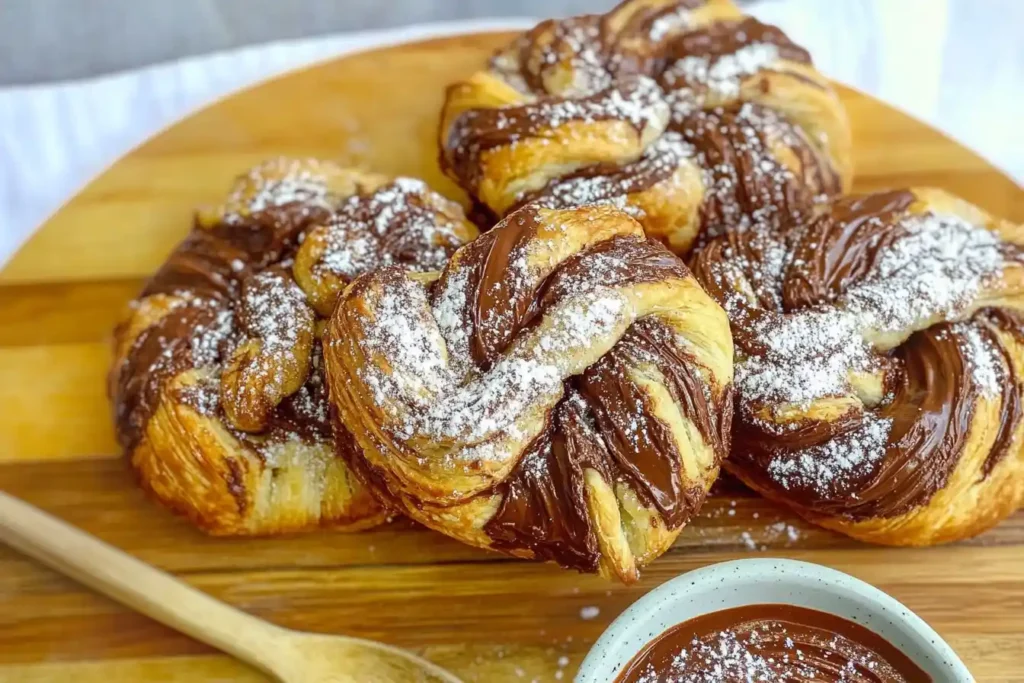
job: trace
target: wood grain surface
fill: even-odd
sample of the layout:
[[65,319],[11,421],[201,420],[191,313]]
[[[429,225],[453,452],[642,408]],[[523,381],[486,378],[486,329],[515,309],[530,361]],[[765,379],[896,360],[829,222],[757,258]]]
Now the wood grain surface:
[[[136,489],[115,445],[104,388],[109,332],[124,305],[188,229],[193,207],[220,199],[233,175],[274,154],[327,156],[393,174],[418,175],[453,197],[460,194],[438,171],[433,141],[444,85],[476,68],[508,35],[483,33],[361,53],[288,75],[220,101],[165,131],[117,162],[54,215],[0,274],[0,403],[6,429],[0,431],[0,489],[17,495],[245,610],[285,626],[368,637],[414,649],[472,681],[568,681],[592,642],[615,616],[646,591],[677,574],[713,562],[747,556],[783,556],[818,562],[850,573],[887,591],[923,617],[957,650],[979,681],[1024,681],[1024,513],[968,543],[929,549],[873,548],[804,524],[735,486],[725,485],[669,552],[646,571],[639,585],[626,587],[546,566],[515,561],[467,547],[404,521],[356,535],[329,533],[261,540],[219,540],[203,536],[149,501]],[[264,680],[257,674],[0,547],[0,681],[109,683]],[[1024,221],[1024,192],[985,161],[920,123],[866,96],[844,89],[842,93],[855,127],[857,190],[921,184],[939,185],[1007,218]],[[598,607],[597,618],[583,619],[583,607]]]

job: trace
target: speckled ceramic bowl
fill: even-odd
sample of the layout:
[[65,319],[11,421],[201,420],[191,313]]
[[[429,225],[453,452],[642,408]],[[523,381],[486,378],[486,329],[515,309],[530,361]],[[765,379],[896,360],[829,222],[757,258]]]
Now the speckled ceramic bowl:
[[594,645],[584,661],[575,679],[576,683],[611,683],[645,645],[670,627],[706,613],[753,604],[782,603],[820,610],[860,623],[893,643],[938,683],[958,683],[975,681],[964,664],[934,630],[899,602],[871,585],[836,570],[813,564],[783,559],[758,558],[716,564],[684,574],[665,583],[636,602],[613,622]]

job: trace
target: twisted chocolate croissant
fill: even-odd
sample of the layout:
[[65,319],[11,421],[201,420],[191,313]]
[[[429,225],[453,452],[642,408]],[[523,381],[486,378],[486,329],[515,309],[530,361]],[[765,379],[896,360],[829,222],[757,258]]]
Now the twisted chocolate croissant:
[[470,194],[479,213],[493,219],[534,200],[553,208],[599,202],[614,204],[635,216],[649,234],[684,254],[698,237],[757,223],[790,222],[806,219],[816,203],[848,187],[851,174],[849,126],[842,105],[828,81],[812,67],[810,57],[779,30],[742,15],[729,0],[627,0],[608,13],[543,22],[493,57],[489,69],[449,87],[439,129],[442,168]]
[[437,269],[457,246],[476,235],[457,205],[438,197],[417,180],[385,178],[311,160],[274,159],[240,177],[223,207],[199,213],[192,231],[150,281],[115,334],[115,359],[109,377],[109,390],[115,410],[117,434],[144,486],[159,500],[213,534],[272,534],[325,526],[357,530],[381,522],[386,513],[335,452],[321,362],[319,313],[328,312],[342,287],[356,274],[384,264],[413,269]]
[[1024,374],[1024,228],[992,218],[980,210],[939,190],[913,189],[835,200],[827,212],[805,227],[784,234],[752,231],[721,236],[695,257],[694,274],[729,313],[737,350],[735,448],[727,467],[749,485],[817,523],[867,541],[897,545],[926,545],[970,537],[996,524],[1024,504],[1024,422],[1020,411]]
[[346,455],[383,501],[428,526],[470,544],[521,557],[555,561],[568,567],[633,581],[639,568],[664,552],[702,502],[727,452],[732,404],[732,345],[724,312],[698,285],[681,261],[644,234],[638,222],[609,206],[556,210],[531,205],[511,214],[491,231],[458,250],[439,275],[421,276],[392,267],[359,277],[344,292],[324,334],[324,356],[332,405],[359,446]]

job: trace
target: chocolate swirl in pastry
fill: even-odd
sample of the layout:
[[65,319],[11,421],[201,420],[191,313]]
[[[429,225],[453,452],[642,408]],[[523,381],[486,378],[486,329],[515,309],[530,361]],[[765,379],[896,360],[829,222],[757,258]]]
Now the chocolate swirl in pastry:
[[694,274],[729,313],[736,345],[737,410],[734,433],[735,449],[727,467],[753,487],[815,522],[867,541],[919,546],[977,535],[1024,504],[1024,423],[1020,417],[1024,372],[1024,231],[939,190],[913,189],[835,200],[828,211],[807,225],[783,234],[752,231],[721,236],[695,257]]
[[456,205],[431,192],[420,181],[384,178],[312,160],[274,159],[240,177],[223,207],[198,213],[194,228],[149,282],[115,333],[115,359],[108,379],[118,437],[144,486],[157,498],[211,534],[270,534],[327,526],[359,530],[384,519],[385,511],[335,454],[322,367],[317,310],[327,310],[348,279],[375,267],[395,264],[418,270],[435,269],[461,244],[476,235]]
[[494,218],[534,200],[552,208],[607,202],[634,214],[648,233],[683,254],[698,238],[754,224],[778,224],[805,220],[816,204],[848,187],[851,173],[849,128],[844,110],[828,81],[812,67],[809,55],[778,30],[743,15],[727,0],[627,0],[606,14],[545,21],[493,57],[490,67],[449,88],[440,126],[441,163],[446,172],[468,191],[479,213]]
[[665,551],[701,504],[727,452],[732,404],[732,345],[724,312],[698,285],[681,261],[658,243],[645,237],[640,224],[616,209],[600,206],[555,210],[530,205],[511,214],[488,233],[458,250],[438,277],[421,277],[392,267],[359,277],[343,294],[324,334],[325,363],[332,405],[360,448],[347,453],[354,467],[386,503],[426,525],[470,544],[631,581],[639,568]]

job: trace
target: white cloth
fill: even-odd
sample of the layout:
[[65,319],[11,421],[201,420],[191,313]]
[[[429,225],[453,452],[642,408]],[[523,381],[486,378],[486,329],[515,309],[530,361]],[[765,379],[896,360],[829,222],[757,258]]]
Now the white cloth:
[[[531,26],[530,19],[444,23],[264,45],[184,60],[86,81],[0,89],[0,264],[65,200],[118,157],[159,130],[214,99],[285,71],[368,47],[461,32]],[[820,69],[828,75],[875,95],[948,132],[1013,174],[1019,181],[1024,178],[1024,143],[1020,131],[1024,77],[1024,46],[1017,31],[1024,25],[1024,2],[1013,0],[764,0],[748,8],[763,20],[783,27],[792,38],[809,49]]]

